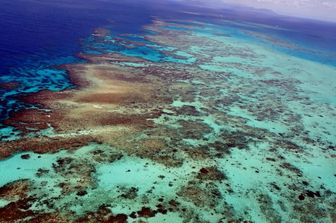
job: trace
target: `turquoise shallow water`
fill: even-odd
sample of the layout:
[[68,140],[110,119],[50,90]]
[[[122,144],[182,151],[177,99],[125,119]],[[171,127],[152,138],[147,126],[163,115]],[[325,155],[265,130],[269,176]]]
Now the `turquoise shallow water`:
[[[310,45],[311,39],[301,42],[298,34],[283,38],[286,33],[291,32],[289,28],[246,22],[237,22],[206,18],[201,22],[155,18],[137,33],[121,33],[114,31],[113,25],[102,25],[106,32],[102,35],[92,34],[81,40],[80,53],[95,57],[95,62],[82,60],[72,56],[44,62],[33,61],[30,66],[24,64],[17,68],[12,68],[18,76],[8,74],[0,77],[7,82],[17,81],[21,83],[17,88],[2,90],[2,108],[5,118],[13,111],[36,107],[45,110],[41,105],[23,103],[15,96],[47,89],[53,91],[79,92],[68,79],[67,72],[54,66],[71,63],[101,67],[112,72],[100,75],[112,78],[117,66],[118,81],[147,86],[142,89],[144,94],[148,88],[155,92],[150,95],[150,99],[136,98],[132,104],[110,106],[98,101],[57,101],[52,109],[70,108],[70,117],[75,118],[77,108],[88,105],[95,109],[98,120],[101,110],[109,112],[109,116],[130,114],[140,119],[142,114],[154,110],[160,114],[145,118],[153,123],[144,128],[132,123],[126,125],[102,124],[98,126],[84,126],[96,120],[85,120],[84,114],[82,129],[68,129],[64,132],[52,127],[25,135],[11,126],[1,125],[1,156],[12,147],[14,153],[0,161],[1,176],[0,181],[0,222],[29,222],[30,218],[6,216],[7,210],[13,208],[20,214],[20,201],[27,202],[31,217],[35,221],[47,213],[60,222],[102,222],[122,213],[123,222],[332,222],[336,219],[335,205],[336,171],[335,153],[336,139],[336,72],[332,50],[324,50],[322,44]],[[49,153],[38,152],[45,148],[51,148],[64,139],[79,138],[83,136],[97,137],[83,146],[79,144],[68,150],[61,148]],[[33,145],[26,151],[21,151],[24,144]],[[122,60],[117,60],[113,55],[124,56]],[[21,188],[29,184],[28,192]],[[95,70],[91,70],[91,75],[96,75]]]

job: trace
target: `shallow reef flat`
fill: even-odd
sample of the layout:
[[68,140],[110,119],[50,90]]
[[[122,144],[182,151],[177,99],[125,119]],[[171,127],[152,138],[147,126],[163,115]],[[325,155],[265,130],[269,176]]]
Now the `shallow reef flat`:
[[258,35],[245,32],[233,33],[232,29],[204,23],[157,20],[145,27],[143,35],[115,35],[108,29],[99,27],[83,44],[83,51],[77,56],[87,62],[61,65],[67,71],[76,88],[55,92],[47,90],[20,96],[19,100],[36,106],[12,114],[4,123],[8,127],[0,144],[0,170],[11,170],[3,173],[0,180],[0,222],[154,222],[273,222],[336,222],[336,71],[334,67],[284,53],[252,39]]

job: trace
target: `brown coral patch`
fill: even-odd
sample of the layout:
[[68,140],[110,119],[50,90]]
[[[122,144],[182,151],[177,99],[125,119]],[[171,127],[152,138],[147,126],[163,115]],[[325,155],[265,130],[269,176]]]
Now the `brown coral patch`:
[[187,139],[188,138],[197,139],[202,139],[206,133],[211,133],[212,129],[206,124],[200,121],[191,122],[182,120],[178,122],[182,127],[180,130],[181,134],[185,135]]
[[218,201],[221,197],[221,194],[216,185],[212,184],[208,184],[206,188],[202,188],[197,182],[189,182],[188,185],[184,186],[178,193],[178,195],[183,197],[195,204],[196,206],[201,207],[205,207],[205,206],[214,208],[218,203]]
[[31,202],[35,199],[31,198],[25,198],[14,202],[12,202],[4,207],[2,208],[0,208],[0,222],[14,222],[19,219],[24,219],[22,218],[30,217],[36,215],[33,211],[29,210],[30,206],[31,208]]
[[17,82],[7,82],[3,83],[0,83],[0,88],[8,90],[17,88],[19,85],[19,83]]
[[64,217],[56,213],[49,213],[47,214],[40,214],[26,221],[28,223],[62,223],[69,223],[70,221]]
[[196,160],[204,160],[210,158],[211,158],[210,148],[207,146],[203,146],[205,147],[199,146],[201,147],[189,148],[184,148],[183,151],[187,153],[189,155],[191,159]]
[[99,63],[106,62],[104,63],[121,62],[146,62],[143,59],[135,57],[130,57],[124,56],[120,54],[114,53],[110,54],[98,55],[92,55],[80,53],[76,55],[78,56],[76,57],[87,60],[92,63]]
[[4,199],[10,202],[4,207],[0,208],[0,222],[16,222],[23,219],[28,218],[25,222],[33,223],[42,222],[58,222],[62,223],[68,222],[58,216],[54,214],[41,214],[37,212],[30,210],[31,205],[36,201],[36,199],[28,196],[30,184],[29,180],[22,180],[9,183],[0,188],[0,198]]
[[148,207],[141,207],[143,208],[136,213],[140,216],[138,217],[144,217],[148,218],[150,217],[154,217],[156,213]]
[[56,120],[60,120],[61,117],[59,113],[55,112],[47,112],[42,110],[34,109],[28,109],[13,114],[10,118],[4,121],[4,125],[12,126],[24,133],[35,132],[44,129],[46,129],[50,126],[47,124],[51,123],[56,126]]
[[5,142],[0,142],[0,160],[10,156],[14,153],[25,151],[32,151],[38,153],[43,153],[56,152],[63,149],[68,150],[72,150],[88,144],[89,143],[95,141],[94,137],[88,136],[77,136],[72,138],[58,137],[51,138],[47,137],[31,138],[27,138],[15,141]]
[[113,215],[111,211],[107,206],[103,205],[99,207],[99,209],[95,212],[90,212],[85,215],[86,216],[81,217],[74,221],[76,223],[126,223],[127,221],[128,216],[124,214],[121,214]]
[[220,181],[226,179],[226,176],[220,171],[215,167],[204,167],[202,168],[201,168],[197,176],[197,178],[203,180],[216,181]]
[[15,200],[20,199],[26,197],[26,195],[29,189],[29,182],[26,180],[19,180],[21,181],[17,181],[9,183],[5,185],[0,188],[0,198],[3,198],[9,200]]
[[50,107],[49,106],[52,101],[64,99],[70,96],[72,93],[71,91],[67,91],[55,92],[47,90],[42,90],[44,91],[35,92],[37,93],[23,94],[15,97],[19,100],[31,104],[38,104],[42,105],[46,107]]
[[142,100],[142,98],[135,95],[129,94],[131,95],[127,95],[120,93],[107,93],[101,92],[103,93],[95,93],[81,97],[78,100],[78,102],[93,103],[106,104],[117,104],[137,101]]

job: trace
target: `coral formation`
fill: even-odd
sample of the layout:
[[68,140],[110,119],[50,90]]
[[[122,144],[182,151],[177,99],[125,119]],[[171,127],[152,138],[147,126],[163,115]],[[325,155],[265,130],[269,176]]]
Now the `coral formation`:
[[[78,56],[87,61],[76,64],[65,64],[58,68],[66,70],[76,88],[55,92],[45,91],[21,95],[18,99],[34,106],[11,114],[3,123],[18,130],[20,139],[0,141],[0,168],[14,167],[13,174],[7,172],[0,182],[0,222],[249,222],[333,222],[335,218],[335,149],[336,109],[335,104],[318,101],[329,89],[315,86],[317,81],[324,87],[325,80],[308,79],[315,72],[327,72],[335,74],[335,70],[317,63],[282,54],[254,43],[234,37],[215,25],[202,23],[188,24],[155,20],[152,24],[145,27],[146,34],[132,38],[128,35],[113,36],[108,29],[96,29]],[[12,83],[1,87],[15,87]]]

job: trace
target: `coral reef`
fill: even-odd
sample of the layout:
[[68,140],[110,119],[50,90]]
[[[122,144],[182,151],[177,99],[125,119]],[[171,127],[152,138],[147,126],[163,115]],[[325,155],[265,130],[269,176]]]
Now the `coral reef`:
[[[336,106],[325,98],[332,90],[323,78],[319,79],[313,74],[324,72],[336,75],[335,70],[327,66],[287,55],[231,35],[216,25],[201,23],[184,23],[154,20],[153,24],[143,27],[147,31],[141,36],[120,35],[115,37],[108,29],[96,29],[78,57],[87,60],[82,63],[61,65],[59,69],[66,69],[75,88],[59,91],[43,91],[21,95],[17,99],[34,106],[11,114],[2,124],[16,128],[20,139],[0,141],[0,168],[13,168],[12,173],[7,173],[0,181],[0,222],[222,222],[335,222],[335,152]],[[259,38],[269,38],[252,33]],[[277,45],[278,40],[270,39]]]

